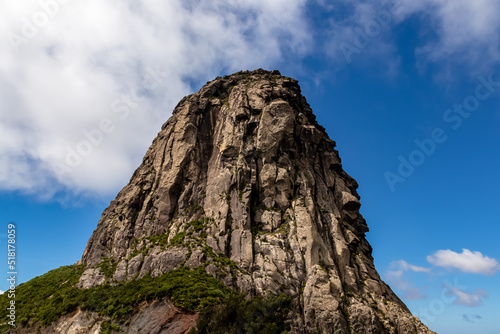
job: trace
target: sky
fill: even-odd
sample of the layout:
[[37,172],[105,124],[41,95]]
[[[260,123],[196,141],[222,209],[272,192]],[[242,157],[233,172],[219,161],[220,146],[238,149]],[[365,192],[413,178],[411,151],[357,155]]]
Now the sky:
[[[415,315],[439,334],[490,334],[499,332],[500,288],[498,281],[500,250],[497,239],[500,232],[499,178],[500,160],[500,2],[496,0],[432,0],[410,1],[310,0],[241,1],[75,0],[5,0],[0,3],[0,235],[0,272],[7,276],[8,223],[15,223],[18,284],[55,268],[77,262],[102,213],[142,161],[143,155],[179,100],[201,88],[208,80],[242,70],[277,69],[283,74],[297,79],[318,120],[337,143],[344,169],[358,181],[362,205],[361,210],[370,228],[367,237],[373,247],[376,269]],[[0,290],[8,289],[7,280],[0,280]]]

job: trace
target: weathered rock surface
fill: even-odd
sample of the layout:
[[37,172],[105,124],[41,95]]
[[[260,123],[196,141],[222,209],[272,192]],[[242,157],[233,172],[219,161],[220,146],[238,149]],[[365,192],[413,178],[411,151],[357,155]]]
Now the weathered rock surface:
[[[359,212],[360,204],[356,181],[343,170],[335,144],[318,123],[296,80],[282,76],[276,71],[257,70],[252,72],[241,72],[209,82],[198,92],[181,100],[155,140],[128,184],[104,212],[80,260],[87,268],[79,283],[79,287],[86,288],[110,281],[130,280],[147,275],[158,276],[181,266],[195,267],[207,263],[206,270],[233,290],[249,295],[265,295],[271,293],[286,293],[294,299],[294,308],[287,321],[290,333],[431,333],[380,278],[374,266],[371,247],[365,238],[368,226]],[[105,260],[114,264],[112,277],[107,277],[101,272],[100,263]],[[162,318],[163,314],[152,309],[144,309],[150,319]],[[143,328],[141,333],[162,333],[154,327]],[[125,332],[135,333],[132,324]],[[135,323],[144,323],[136,318]]]

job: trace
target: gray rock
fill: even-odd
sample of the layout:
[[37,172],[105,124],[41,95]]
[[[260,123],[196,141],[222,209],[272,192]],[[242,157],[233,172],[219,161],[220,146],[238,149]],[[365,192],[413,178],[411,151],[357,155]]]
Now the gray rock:
[[[364,237],[369,228],[359,212],[360,204],[356,181],[344,171],[334,142],[317,122],[296,81],[282,76],[276,71],[257,70],[252,72],[242,72],[211,81],[198,92],[181,100],[149,149],[130,181],[104,211],[96,229],[89,240],[81,260],[88,268],[80,280],[79,287],[84,288],[103,283],[104,278],[96,268],[103,257],[112,257],[118,264],[113,277],[116,281],[141,277],[148,273],[156,276],[184,265],[192,267],[207,264],[206,270],[232,289],[249,295],[287,292],[294,299],[294,309],[287,320],[291,333],[433,333],[410,313],[404,304],[380,278],[374,266],[370,246]],[[144,319],[160,317],[157,303],[143,309]],[[224,257],[233,261],[237,268],[230,268],[219,261]],[[146,320],[137,319],[135,323],[144,325]],[[147,333],[159,333],[156,326]]]
[[102,284],[105,280],[105,275],[101,272],[99,268],[87,268],[83,273],[80,278],[78,284],[77,282],[77,287],[80,288],[87,289],[93,286]]

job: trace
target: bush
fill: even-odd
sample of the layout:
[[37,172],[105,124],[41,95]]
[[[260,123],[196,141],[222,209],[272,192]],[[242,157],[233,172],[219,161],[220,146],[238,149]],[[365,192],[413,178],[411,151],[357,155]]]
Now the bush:
[[197,329],[193,329],[190,334],[238,334],[243,333],[254,334],[279,334],[286,333],[286,328],[284,320],[290,310],[292,303],[291,297],[284,295],[272,295],[265,298],[259,296],[246,301],[242,295],[231,294],[227,297],[222,305],[210,308],[204,310],[197,324]]
[[182,245],[187,234],[186,232],[181,232],[177,234],[172,238],[171,243],[173,245]]
[[[132,313],[134,309],[140,302],[169,297],[176,306],[188,311],[197,311],[221,303],[224,298],[233,292],[212,276],[206,273],[203,267],[191,269],[183,267],[172,271],[159,277],[147,276],[141,279],[120,282],[114,286],[107,284],[98,286],[88,289],[79,289],[75,287],[84,269],[84,266],[66,266],[51,271],[44,275],[35,278],[16,287],[16,307],[18,311],[17,323],[22,326],[38,323],[46,326],[55,321],[60,317],[76,310],[78,306],[83,310],[93,311],[113,319],[119,319],[128,314]],[[0,296],[0,317],[6,319],[9,300],[6,294]],[[8,329],[10,325],[5,324],[0,330]]]
[[117,263],[114,259],[115,258],[107,257],[101,257],[102,262],[98,265],[101,271],[105,276],[108,279],[112,277],[116,271]]
[[107,320],[106,320],[101,323],[99,334],[110,334],[112,330],[116,331],[120,330],[120,327],[114,324]]

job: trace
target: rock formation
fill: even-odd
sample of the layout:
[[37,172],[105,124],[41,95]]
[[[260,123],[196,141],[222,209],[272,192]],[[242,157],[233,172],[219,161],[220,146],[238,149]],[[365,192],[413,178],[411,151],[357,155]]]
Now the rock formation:
[[[290,333],[301,333],[430,333],[380,278],[374,267],[370,246],[365,238],[368,227],[359,212],[360,205],[356,181],[343,170],[335,144],[318,123],[296,80],[282,76],[276,71],[257,70],[252,72],[241,72],[209,82],[198,92],[182,99],[146,154],[142,164],[134,173],[129,183],[104,212],[97,228],[90,239],[81,260],[88,268],[79,282],[83,288],[104,282],[104,276],[96,267],[103,258],[112,258],[117,264],[113,278],[118,281],[143,276],[150,272],[154,277],[180,266],[197,266],[208,262],[207,271],[236,291],[250,295],[283,292],[293,297],[296,312],[289,317]],[[165,235],[170,247],[155,245],[152,236]],[[228,258],[235,266],[228,265],[221,258]]]
[[[164,125],[129,182],[104,211],[96,229],[89,240],[80,262],[86,268],[78,283],[78,288],[89,288],[104,283],[138,279],[148,274],[159,276],[176,268],[205,266],[207,272],[235,291],[250,296],[283,293],[292,297],[293,307],[286,321],[289,333],[433,333],[411,314],[405,305],[381,279],[374,267],[371,247],[364,236],[369,227],[359,212],[360,204],[356,181],[343,170],[335,144],[318,123],[296,80],[281,76],[278,71],[255,70],[218,78],[208,83],[198,92],[182,99]],[[111,274],[103,273],[103,261],[110,264]],[[165,329],[157,329],[153,333],[174,333]],[[136,333],[131,329],[121,328],[129,333]]]

